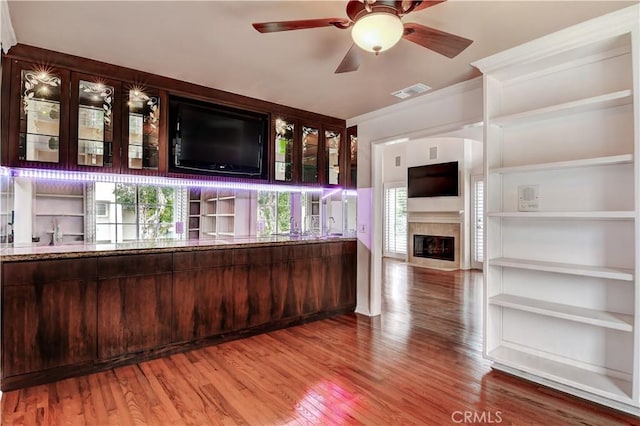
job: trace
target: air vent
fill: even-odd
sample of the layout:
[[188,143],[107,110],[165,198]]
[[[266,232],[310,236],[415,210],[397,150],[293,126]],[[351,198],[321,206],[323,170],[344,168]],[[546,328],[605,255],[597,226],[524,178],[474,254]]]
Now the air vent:
[[410,97],[416,95],[423,93],[431,89],[432,88],[422,83],[418,83],[413,85],[395,92],[392,92],[391,94],[401,99],[405,99]]

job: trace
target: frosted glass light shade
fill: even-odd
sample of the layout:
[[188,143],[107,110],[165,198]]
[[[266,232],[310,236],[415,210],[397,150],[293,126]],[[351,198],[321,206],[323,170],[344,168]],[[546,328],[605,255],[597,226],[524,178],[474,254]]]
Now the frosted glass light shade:
[[403,24],[399,17],[391,13],[381,12],[376,13],[371,13],[357,20],[352,30],[352,37],[356,45],[367,51],[378,53],[387,50],[396,44],[402,37],[404,30]]

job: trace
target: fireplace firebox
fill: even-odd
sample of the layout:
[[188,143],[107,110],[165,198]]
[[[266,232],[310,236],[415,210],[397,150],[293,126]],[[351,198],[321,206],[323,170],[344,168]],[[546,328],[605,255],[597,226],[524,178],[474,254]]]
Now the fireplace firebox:
[[453,237],[428,235],[422,235],[414,234],[413,255],[415,257],[427,258],[451,261],[455,261],[455,238]]

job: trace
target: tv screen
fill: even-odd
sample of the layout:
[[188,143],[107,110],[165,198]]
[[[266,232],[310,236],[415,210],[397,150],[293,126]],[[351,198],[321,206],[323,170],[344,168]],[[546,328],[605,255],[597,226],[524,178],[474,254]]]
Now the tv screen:
[[408,168],[408,179],[407,190],[409,198],[424,197],[458,196],[458,162],[449,162],[447,163],[433,164]]
[[240,177],[267,178],[266,155],[266,137],[268,133],[268,115],[240,110],[192,100],[171,97],[170,102],[169,114],[171,149],[171,169],[175,171],[190,171]]

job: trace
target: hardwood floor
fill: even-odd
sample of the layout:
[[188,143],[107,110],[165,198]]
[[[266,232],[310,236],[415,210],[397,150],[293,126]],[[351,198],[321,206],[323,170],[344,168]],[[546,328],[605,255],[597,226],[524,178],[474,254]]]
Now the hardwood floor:
[[172,425],[247,424],[252,425],[293,424],[442,425],[447,424],[640,425],[640,420],[492,371],[481,355],[481,274],[477,272],[439,272],[413,268],[395,261],[384,261],[383,315],[373,319],[351,314],[87,376],[5,393],[2,397],[2,425],[71,424],[103,425],[112,424],[163,424]]

